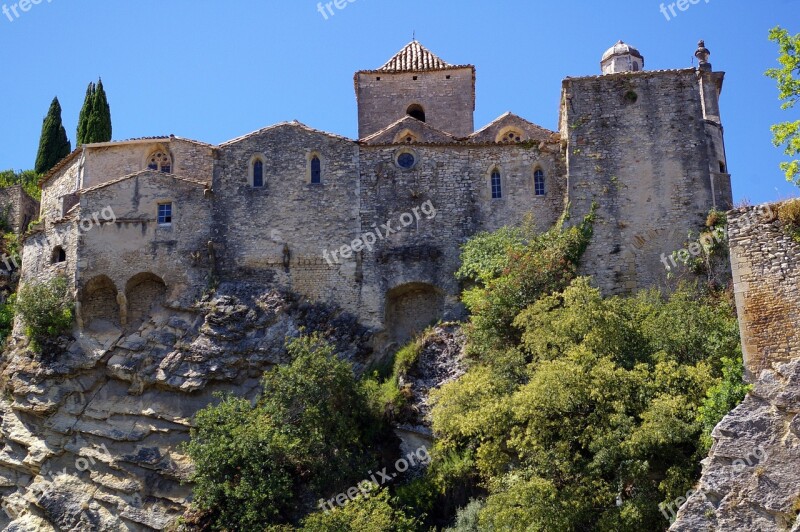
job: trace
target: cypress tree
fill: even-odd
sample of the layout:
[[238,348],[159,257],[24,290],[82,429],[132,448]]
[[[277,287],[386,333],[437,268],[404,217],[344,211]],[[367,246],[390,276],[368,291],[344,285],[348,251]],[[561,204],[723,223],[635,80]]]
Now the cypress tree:
[[59,102],[56,96],[52,102],[47,115],[44,119],[42,129],[35,167],[35,171],[40,174],[44,174],[54,167],[57,163],[71,152],[71,144],[64,129],[61,116],[62,110]]
[[77,138],[76,142],[78,146],[82,145],[87,143],[87,139],[89,120],[92,113],[94,97],[96,90],[95,84],[92,81],[87,88],[85,99],[79,115],[77,133]]
[[112,129],[110,109],[101,79],[98,83],[95,88],[92,100],[91,109],[84,139],[86,143],[106,142],[111,140],[112,136]]

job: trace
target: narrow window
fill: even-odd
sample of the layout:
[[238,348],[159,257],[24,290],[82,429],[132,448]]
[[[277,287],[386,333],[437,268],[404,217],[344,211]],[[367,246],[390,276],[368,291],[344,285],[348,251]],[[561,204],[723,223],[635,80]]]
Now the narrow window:
[[720,173],[726,173],[726,166],[724,162],[723,161],[719,161],[719,165]]
[[407,115],[418,120],[422,122],[426,122],[426,117],[424,109],[419,104],[412,104],[407,110]]
[[501,176],[499,170],[494,170],[491,175],[491,189],[492,199],[498,199],[502,198],[502,193]]
[[537,169],[534,174],[534,180],[535,196],[545,196],[545,178],[544,173],[541,169]]
[[158,205],[158,225],[167,225],[171,224],[172,220],[172,203],[164,203]]
[[256,160],[253,164],[253,187],[259,188],[263,187],[264,183],[263,168],[263,162],[260,160]]
[[66,261],[66,255],[65,251],[61,246],[57,246],[53,251],[52,256],[52,263],[62,263]]
[[318,156],[313,156],[311,160],[311,184],[321,184],[321,162]]

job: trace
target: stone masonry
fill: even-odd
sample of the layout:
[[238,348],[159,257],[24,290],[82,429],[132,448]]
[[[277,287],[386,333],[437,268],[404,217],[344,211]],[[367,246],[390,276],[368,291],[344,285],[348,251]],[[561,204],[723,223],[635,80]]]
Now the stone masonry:
[[[542,231],[554,224],[568,205],[576,222],[597,202],[598,224],[583,267],[608,294],[663,284],[667,276],[659,256],[678,248],[684,235],[700,226],[711,208],[729,208],[731,196],[718,104],[724,73],[713,72],[701,42],[698,69],[644,71],[642,54],[621,42],[603,55],[603,75],[568,79],[563,83],[559,132],[547,130],[509,112],[474,132],[475,66],[447,64],[415,40],[380,68],[355,74],[360,140],[352,140],[293,122],[271,126],[216,146],[173,136],[85,145],[71,154],[42,180],[41,225],[25,240],[22,280],[65,274],[76,290],[82,325],[90,329],[101,308],[112,312],[103,319],[118,327],[125,321],[137,286],[157,289],[172,308],[189,308],[205,289],[220,281],[268,283],[300,293],[311,301],[333,302],[375,330],[378,345],[400,340],[432,322],[463,317],[456,278],[461,244],[476,233],[519,223],[529,215]],[[90,223],[105,208],[115,216]],[[158,216],[169,211],[169,222]]]

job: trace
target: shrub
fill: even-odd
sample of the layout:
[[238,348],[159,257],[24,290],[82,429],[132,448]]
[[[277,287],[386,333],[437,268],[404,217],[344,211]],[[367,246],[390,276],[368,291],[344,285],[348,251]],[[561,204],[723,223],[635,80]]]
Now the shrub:
[[5,340],[11,332],[13,326],[13,322],[15,314],[15,305],[16,295],[12,294],[5,303],[0,304],[0,344],[5,341]]
[[25,329],[26,335],[33,341],[35,350],[39,350],[44,343],[48,342],[69,329],[72,323],[73,315],[73,303],[66,278],[62,277],[57,277],[49,281],[37,283],[27,283],[21,287],[17,296],[15,307]]
[[368,496],[360,496],[340,508],[336,508],[331,511],[315,513],[306,518],[301,529],[304,532],[412,532],[420,530],[418,521],[392,506],[394,502],[386,491],[382,489],[379,493]]
[[266,526],[296,522],[313,508],[314,501],[326,498],[356,484],[377,462],[377,444],[384,435],[382,420],[374,415],[366,391],[354,376],[351,366],[334,355],[332,347],[315,335],[290,341],[286,346],[293,362],[265,373],[262,394],[254,407],[248,400],[226,396],[219,405],[208,407],[197,414],[190,441],[186,448],[196,467],[193,477],[195,505],[207,513],[215,529],[258,530]]
[[485,505],[485,501],[481,500],[471,500],[468,505],[458,510],[455,523],[453,527],[446,529],[446,532],[478,532],[482,529],[479,528],[479,514]]
[[795,199],[781,204],[778,209],[778,218],[795,241],[800,242],[800,199]]
[[711,448],[713,441],[711,434],[714,428],[722,419],[726,415],[741,402],[752,387],[744,383],[743,376],[743,363],[742,358],[730,358],[724,357],[722,361],[722,369],[723,375],[722,380],[708,391],[707,397],[699,409],[699,414],[698,418],[703,427],[703,433],[701,437],[701,442],[706,452]]

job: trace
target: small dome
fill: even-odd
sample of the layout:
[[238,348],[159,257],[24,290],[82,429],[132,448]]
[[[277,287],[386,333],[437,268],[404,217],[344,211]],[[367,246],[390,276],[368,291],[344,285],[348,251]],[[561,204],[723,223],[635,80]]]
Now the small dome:
[[620,40],[612,47],[605,52],[602,58],[602,61],[606,61],[612,57],[620,55],[631,55],[643,59],[643,57],[639,51],[635,48],[624,42]]

